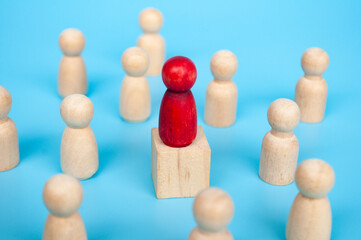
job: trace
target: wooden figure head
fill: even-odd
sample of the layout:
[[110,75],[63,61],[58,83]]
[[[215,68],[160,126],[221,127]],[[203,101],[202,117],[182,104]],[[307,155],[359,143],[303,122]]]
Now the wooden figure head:
[[322,76],[323,73],[327,70],[329,63],[329,57],[327,53],[323,50],[320,48],[315,47],[313,48],[307,49],[304,53],[301,59],[301,65],[305,73],[305,75],[310,76]]
[[334,184],[335,180],[335,176],[334,172],[332,168],[329,164],[322,160],[318,159],[310,159],[304,161],[298,166],[295,177],[297,186],[302,194],[307,197],[312,198],[321,198],[327,195],[332,188]]
[[45,185],[43,191],[43,199],[45,204],[48,209],[54,216],[63,217],[67,217],[72,215],[77,212],[78,209],[81,204],[83,196],[83,192],[82,187],[79,181],[75,178],[71,176],[63,174],[58,174],[49,179]]
[[149,67],[149,56],[147,52],[143,49],[139,47],[131,47],[126,50],[123,54],[121,60],[122,66],[127,75],[136,77],[140,76],[144,76]]
[[231,80],[235,73],[236,73],[238,65],[238,62],[236,57],[231,51],[227,50],[220,50],[213,55],[210,65],[211,71],[213,75],[216,80]]
[[145,8],[141,13],[139,17],[139,23],[142,30],[146,33],[156,33],[161,29],[163,22],[163,17],[160,11],[154,8]]
[[74,128],[83,128],[88,126],[93,117],[94,113],[94,108],[92,103],[90,99],[84,95],[80,94],[73,94],[68,96],[62,101],[60,109],[61,115],[63,119],[69,127]]
[[59,41],[59,45],[61,49],[65,56],[79,56],[83,50],[85,45],[85,38],[81,31],[77,29],[71,28],[65,30],[60,34]]

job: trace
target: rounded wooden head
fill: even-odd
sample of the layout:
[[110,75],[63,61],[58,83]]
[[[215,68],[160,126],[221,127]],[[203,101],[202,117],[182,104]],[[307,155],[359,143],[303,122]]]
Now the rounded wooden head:
[[193,210],[194,216],[199,228],[207,232],[216,232],[226,228],[232,219],[234,212],[234,206],[233,202],[231,198],[227,193],[220,189],[212,187],[204,190],[199,193],[196,197],[193,204]]
[[160,11],[154,8],[146,8],[140,13],[139,18],[139,22],[141,29],[145,32],[150,33],[154,33],[158,32],[161,28],[163,23],[163,17]]
[[167,60],[163,66],[162,71],[162,78],[164,83],[169,90],[177,92],[182,92],[190,90],[194,84],[196,80],[197,76],[197,70],[195,65],[189,58],[182,56],[176,56]]
[[321,198],[327,195],[327,193],[331,190],[333,186],[335,181],[335,177],[334,172],[332,168],[329,164],[322,160],[318,159],[310,159],[302,162],[297,168],[295,178],[297,186],[302,194],[307,197],[312,198]]
[[61,103],[60,112],[63,119],[68,126],[72,128],[83,128],[88,126],[93,117],[94,112],[94,108],[92,103],[90,99],[84,95],[80,94],[73,94],[66,97]]
[[9,113],[11,109],[12,102],[12,98],[9,91],[5,88],[1,86],[0,87],[0,120],[7,118],[7,116]]
[[238,65],[238,62],[236,57],[231,51],[227,50],[220,50],[213,55],[210,65],[211,71],[213,75],[216,80],[231,80],[235,73],[236,73]]
[[329,63],[329,56],[323,49],[315,47],[313,48],[307,49],[302,56],[301,61],[301,65],[305,73],[305,75],[314,76],[320,76],[327,70]]
[[121,60],[122,66],[127,75],[136,77],[145,75],[145,74],[149,67],[149,56],[147,52],[143,49],[139,47],[131,47],[126,50],[123,54]]
[[288,99],[282,98],[280,98],[271,103],[271,105],[270,105],[267,113],[268,121],[272,128],[273,129],[280,132],[291,132],[298,124],[300,120],[300,114],[301,116],[300,110],[297,104],[293,101]]
[[81,53],[85,45],[85,38],[81,31],[77,29],[70,28],[63,31],[60,35],[59,40],[59,44],[62,51],[66,56],[79,56]]
[[75,178],[71,176],[63,174],[58,174],[49,179],[45,185],[43,191],[43,199],[46,206],[51,213],[56,216],[61,217],[67,217],[73,215],[78,209],[82,201],[83,196],[83,192],[82,187],[79,181]]

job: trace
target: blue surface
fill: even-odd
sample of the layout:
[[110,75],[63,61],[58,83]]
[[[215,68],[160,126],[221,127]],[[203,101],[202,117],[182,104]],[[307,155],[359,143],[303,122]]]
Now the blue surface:
[[[99,171],[92,179],[81,182],[84,190],[84,200],[79,211],[83,218],[89,239],[186,239],[195,224],[192,214],[192,198],[156,200],[150,173],[150,128],[157,126],[160,101],[165,90],[160,77],[149,77],[152,96],[152,114],[148,121],[138,124],[130,124],[123,121],[118,114],[119,90],[124,73],[120,64],[121,53],[127,48],[134,45],[141,32],[137,21],[140,10],[152,4],[163,12],[165,21],[161,33],[167,42],[167,58],[181,54],[192,59],[198,68],[198,79],[193,89],[198,109],[199,124],[203,126],[212,150],[211,184],[227,191],[235,201],[235,216],[229,228],[236,239],[284,239],[286,222],[291,204],[298,191],[294,183],[283,187],[269,185],[261,181],[257,175],[262,138],[270,128],[265,114],[270,103],[280,97],[293,98],[295,84],[303,73],[299,62],[304,49],[315,46],[325,49],[331,58],[329,68],[324,75],[329,87],[327,107],[325,120],[319,124],[300,123],[295,131],[300,143],[299,162],[309,158],[322,158],[332,165],[336,174],[336,184],[329,195],[333,213],[332,239],[359,239],[361,234],[361,159],[360,155],[361,89],[361,2],[356,1],[219,1],[215,4],[208,1],[161,1],[154,3],[139,1],[9,1],[0,0],[0,84],[12,92],[13,104],[10,116],[18,126],[21,162],[14,170],[0,173],[0,239],[40,239],[48,212],[42,201],[42,190],[47,179],[60,172],[60,142],[65,125],[59,113],[61,100],[57,93],[57,73],[61,55],[58,45],[58,37],[63,28],[74,27],[82,29],[87,41],[83,56],[86,63],[90,87],[88,95],[95,105],[95,115],[91,124],[98,142],[100,161]],[[212,79],[209,67],[210,58],[218,49],[230,49],[238,56],[239,68],[234,78],[239,91],[237,122],[231,127],[219,129],[204,125],[203,116],[206,86]]]

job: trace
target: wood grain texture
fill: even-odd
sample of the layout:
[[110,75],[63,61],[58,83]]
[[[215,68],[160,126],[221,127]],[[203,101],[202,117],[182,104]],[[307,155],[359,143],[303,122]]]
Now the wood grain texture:
[[327,53],[323,50],[319,48],[310,48],[305,51],[301,59],[301,65],[305,73],[305,75],[299,79],[296,86],[295,97],[295,101],[298,105],[300,109],[301,113],[301,121],[303,122],[314,123],[321,122],[324,117],[326,107],[327,95],[328,89],[326,81],[322,78],[322,74],[327,70],[329,63],[329,58]]
[[120,97],[119,110],[121,115],[126,121],[131,122],[141,122],[146,120],[149,116],[151,112],[151,99],[149,86],[145,74],[149,66],[149,57],[146,51],[138,47],[131,47],[124,52],[122,56],[122,64],[123,68],[127,75],[124,78],[121,86]]
[[148,52],[150,59],[150,63],[149,68],[146,75],[158,75],[161,73],[165,58],[165,42],[162,36],[158,33],[162,26],[163,22],[163,17],[160,11],[156,9],[152,8],[147,8],[142,11],[139,17],[139,23],[144,33],[144,34],[139,37],[137,43],[138,46],[144,49]]
[[73,94],[86,94],[88,86],[87,85],[87,80],[85,64],[81,56],[75,56],[67,57],[69,56],[64,56],[61,61],[59,69],[58,82],[58,88],[59,94],[63,97]]
[[205,122],[209,125],[216,127],[225,127],[230,126],[234,123],[236,119],[237,101],[238,92],[237,91],[237,87],[234,82],[230,80],[226,81],[213,80],[209,84],[207,88],[206,95],[206,99],[204,117]]
[[90,178],[98,169],[98,152],[97,143],[93,132],[89,124],[93,118],[94,108],[90,99],[83,95],[79,94],[73,94],[68,96],[62,101],[60,109],[61,115],[67,125],[64,131],[61,143],[61,167],[64,172],[73,176],[81,180]]
[[81,204],[83,197],[83,191],[80,182],[74,177],[64,174],[57,174],[49,179],[45,185],[43,191],[43,199],[45,205],[50,212],[46,221],[43,233],[43,240],[83,240],[88,239],[83,221],[78,211],[78,209]]
[[93,132],[90,126],[83,128],[79,129],[71,128],[67,126],[64,131],[61,144],[61,167],[63,172],[71,175],[81,180],[87,179],[93,176],[97,170],[99,165],[97,143]]
[[206,123],[212,126],[219,127],[226,127],[231,125],[236,121],[237,102],[238,92],[236,84],[232,80],[232,78],[237,71],[238,63],[236,56],[229,50],[220,50],[213,55],[210,65],[211,71],[214,77],[214,80],[210,82],[207,88],[206,97],[204,117]]
[[319,198],[316,199],[304,197],[300,192],[296,197],[292,205],[288,219],[286,231],[286,236],[288,240],[329,240],[331,236],[331,230],[332,222],[331,209],[329,201],[327,197]]
[[193,197],[201,190],[207,188],[209,185],[210,171],[210,163],[211,151],[202,127],[198,126],[197,136],[191,145],[183,148],[175,148],[165,145],[159,137],[158,128],[152,128],[151,133],[151,170],[156,194],[157,198]]
[[232,240],[234,239],[232,235],[229,230],[226,229],[219,232],[212,233],[208,232],[204,232],[197,227],[193,229],[188,239],[189,240]]
[[60,63],[59,71],[58,76],[58,90],[59,94],[63,97],[73,94],[86,94],[88,86],[87,85],[87,80],[85,64],[81,55],[81,51],[82,52],[85,45],[85,40],[84,36],[80,30],[71,28],[70,29],[66,29],[60,34],[59,41],[59,45],[64,55]]
[[280,98],[271,103],[267,113],[268,121],[272,128],[264,137],[262,142],[261,151],[259,173],[260,178],[266,182],[275,185],[285,185],[293,182],[298,160],[299,145],[298,141],[292,130],[298,125],[300,118],[300,111],[296,103],[288,99]]
[[48,215],[45,225],[42,239],[45,240],[86,240],[87,238],[86,230],[82,219],[79,213],[77,212],[69,217],[57,217],[51,214]]
[[20,160],[19,147],[17,129],[15,123],[9,118],[8,118],[4,120],[0,120],[0,171],[6,171],[11,169],[18,165]]
[[327,195],[334,185],[335,179],[334,171],[330,165],[324,161],[319,159],[309,159],[302,162],[298,167],[296,173],[296,184],[300,191],[293,203],[289,215],[286,230],[286,236],[288,240],[329,240],[331,237],[332,219],[331,208]]
[[0,172],[9,170],[17,166],[20,160],[19,151],[19,147],[17,129],[15,124],[8,116],[11,109],[12,103],[12,98],[10,92],[4,87],[0,86]]
[[199,192],[194,200],[193,207],[193,214],[198,226],[194,228],[190,235],[188,239],[191,240],[233,240],[233,236],[227,229],[228,224],[230,223],[233,217],[234,213],[234,204],[230,196],[224,191],[218,188],[213,187],[206,189]]

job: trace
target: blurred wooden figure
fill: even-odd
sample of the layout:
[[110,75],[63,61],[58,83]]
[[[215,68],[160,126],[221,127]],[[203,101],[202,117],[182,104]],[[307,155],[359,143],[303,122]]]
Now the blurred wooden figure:
[[325,112],[327,96],[328,87],[326,81],[322,78],[322,74],[327,70],[329,63],[329,57],[327,53],[323,50],[319,48],[310,48],[304,52],[301,60],[301,64],[305,74],[304,76],[300,78],[296,86],[295,96],[295,100],[299,107],[301,111],[301,122],[315,123],[320,122],[323,120]]
[[294,101],[287,99],[281,98],[274,101],[270,106],[267,113],[268,121],[272,128],[264,137],[262,142],[259,174],[260,178],[266,182],[276,185],[286,185],[293,182],[298,159],[299,145],[297,138],[292,131],[298,125],[300,118],[300,111],[297,105]]
[[139,17],[139,22],[140,26],[144,33],[144,34],[139,37],[137,45],[141,47],[147,51],[149,55],[150,61],[150,65],[146,75],[160,75],[164,63],[165,55],[165,42],[162,36],[158,33],[162,26],[163,22],[163,17],[160,11],[156,9],[152,8],[145,8],[141,13]]
[[97,143],[93,132],[89,124],[93,117],[94,111],[93,105],[90,99],[83,95],[79,94],[74,94],[65,98],[62,102],[60,111],[63,119],[67,125],[64,131],[61,144],[61,167],[63,172],[71,175],[81,180],[90,178],[98,170],[98,154]]
[[191,233],[188,240],[233,240],[233,236],[227,229],[228,224],[230,223],[233,217],[234,211],[234,206],[233,202],[231,198],[227,193],[220,189],[216,188],[209,188],[200,192],[196,197],[193,204],[193,211],[195,219],[198,225]]
[[300,192],[296,197],[291,208],[288,219],[286,231],[286,238],[289,240],[299,240],[303,239],[312,240],[329,240],[331,237],[332,219],[331,208],[327,195],[334,185],[335,177],[332,167],[324,161],[317,159],[309,159],[300,164],[296,172],[296,184],[300,191]]
[[237,88],[236,84],[232,80],[232,78],[236,72],[238,64],[236,56],[231,52],[227,50],[221,50],[214,54],[211,60],[210,67],[215,80],[211,81],[207,88],[205,108],[204,118],[206,123],[212,126],[217,127],[226,127],[231,125],[235,122],[236,118],[237,102]]
[[147,80],[145,74],[149,66],[149,57],[147,53],[144,49],[137,47],[131,47],[124,52],[121,60],[123,68],[127,75],[125,76],[121,86],[120,99],[120,114],[126,121],[131,122],[140,122],[145,121],[149,117],[151,110],[151,101],[150,92]]
[[61,61],[59,69],[58,82],[58,88],[59,94],[63,97],[73,94],[86,94],[87,90],[87,80],[85,64],[83,59],[81,53],[85,45],[85,39],[81,31],[74,29],[65,29],[61,34],[59,38],[59,44],[62,51],[64,55]]
[[78,209],[81,204],[83,197],[83,191],[80,182],[76,179],[68,175],[62,174],[58,174],[48,180],[44,187],[43,194],[43,200],[50,213],[49,214],[46,221],[43,234],[43,240],[86,240],[87,238],[86,230],[82,219],[78,211]]
[[1,86],[0,87],[0,172],[3,171],[9,170],[13,168],[18,165],[19,161],[19,145],[18,140],[17,129],[15,123],[8,116],[11,109],[12,101],[11,95],[7,89]]

